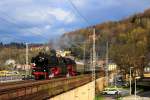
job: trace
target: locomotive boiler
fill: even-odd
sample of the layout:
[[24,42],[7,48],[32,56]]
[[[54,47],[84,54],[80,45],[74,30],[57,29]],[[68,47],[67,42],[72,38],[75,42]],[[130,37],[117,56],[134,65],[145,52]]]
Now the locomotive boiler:
[[67,76],[65,77],[75,76],[76,74],[76,65],[75,61],[69,58],[63,57],[59,56],[61,57],[57,57],[56,54],[56,53],[54,50],[50,52],[52,53],[49,55],[45,53],[40,52],[37,56],[33,57],[31,61],[32,65],[32,74],[35,78],[36,80],[43,79],[49,79],[55,77]]

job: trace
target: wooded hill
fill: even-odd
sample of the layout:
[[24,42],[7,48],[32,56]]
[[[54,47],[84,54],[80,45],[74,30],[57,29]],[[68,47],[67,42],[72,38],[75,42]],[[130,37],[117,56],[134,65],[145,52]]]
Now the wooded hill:
[[[129,67],[134,67],[134,76],[136,72],[136,74],[141,74],[141,76],[143,72],[143,68],[148,65],[149,61],[150,43],[150,8],[142,13],[136,14],[125,19],[119,21],[102,23],[102,24],[95,25],[96,33],[96,47],[97,55],[100,59],[105,57],[106,47],[106,42],[109,42],[109,56],[111,60],[118,64],[119,68],[125,72],[129,72]],[[88,59],[90,55],[90,51],[92,50],[92,30],[92,26],[87,28],[78,30],[64,34],[61,38],[60,40],[60,44],[63,49],[68,49],[68,48],[72,51],[75,56],[82,59],[84,54],[84,48],[85,46],[86,58]]]
[[[6,61],[11,59],[14,60],[15,60],[16,64],[25,64],[26,62],[26,44],[24,43],[19,43],[14,42],[6,44],[0,43],[0,70],[5,69],[10,69],[8,68],[13,66],[9,66],[5,65],[5,63]],[[44,46],[44,44],[28,44],[29,48],[28,52],[29,62],[30,63],[32,57],[33,57],[39,53],[40,51],[44,51],[44,49],[42,50],[34,49],[36,50],[31,50],[31,48],[35,48],[40,46]]]

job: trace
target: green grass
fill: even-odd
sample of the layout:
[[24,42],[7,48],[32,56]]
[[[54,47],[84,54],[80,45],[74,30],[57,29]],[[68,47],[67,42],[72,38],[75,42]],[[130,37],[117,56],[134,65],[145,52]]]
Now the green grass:
[[118,98],[115,100],[122,100],[122,98]]
[[95,98],[95,100],[104,100],[104,97],[101,95],[97,95]]

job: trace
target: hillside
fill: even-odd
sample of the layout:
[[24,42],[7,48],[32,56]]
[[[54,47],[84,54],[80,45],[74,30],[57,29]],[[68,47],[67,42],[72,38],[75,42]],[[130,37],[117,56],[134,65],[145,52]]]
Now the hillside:
[[[134,15],[122,20],[114,22],[107,22],[100,24],[95,25],[96,29],[97,36],[98,36],[103,33],[111,33],[112,35],[117,34],[119,34],[121,32],[125,32],[130,31],[135,28],[137,27],[148,28],[146,29],[150,28],[150,9],[147,10],[142,13],[139,13]],[[69,37],[67,38],[71,38],[75,37],[76,39],[80,39],[76,37],[78,37],[78,35],[83,36],[87,39],[88,37],[90,28],[85,28],[87,29],[82,29],[67,33],[65,33],[62,37],[62,38]],[[91,27],[93,27],[92,25]]]
[[[15,60],[16,64],[25,64],[26,62],[26,44],[24,43],[17,43],[13,42],[15,43],[10,43],[6,44],[0,43],[0,69],[5,66],[5,62],[10,59],[11,59]],[[29,48],[28,50],[29,60],[29,64],[30,62],[32,57],[36,55],[41,51],[44,51],[47,45],[43,44],[28,44]]]
[[[127,72],[130,66],[134,66],[137,70],[141,70],[139,72],[143,71],[143,67],[147,65],[149,62],[150,42],[150,8],[142,13],[139,13],[122,20],[113,22],[108,22],[100,24],[95,25],[96,33],[96,50],[98,58],[105,58],[106,46],[106,42],[109,42],[109,57],[120,66],[120,68],[124,69]],[[61,37],[60,41],[61,47],[65,49],[69,48],[76,56],[82,59],[83,57],[84,48],[85,48],[86,56],[87,60],[90,56],[90,52],[92,49],[92,41],[91,36],[92,38],[92,32],[91,28],[85,28],[87,29],[82,29],[67,33],[66,33]],[[84,44],[85,41],[85,46]]]
[[[106,37],[109,38],[109,41],[113,41],[112,38],[117,36],[117,35],[121,33],[125,33],[125,34],[132,31],[133,30],[137,28],[140,28],[146,30],[148,32],[150,32],[150,9],[147,10],[142,13],[139,13],[122,20],[113,22],[107,22],[100,24],[98,24],[94,26],[96,30],[96,38],[98,44],[96,45],[100,44],[98,42],[100,42],[100,39],[103,39],[102,43],[103,43],[105,39],[106,41]],[[60,38],[60,46],[63,48],[71,48],[69,47],[76,45],[80,45],[84,43],[82,42],[86,42],[91,40],[90,38],[92,34],[91,26],[91,27],[83,29],[80,29],[72,32],[66,33]]]

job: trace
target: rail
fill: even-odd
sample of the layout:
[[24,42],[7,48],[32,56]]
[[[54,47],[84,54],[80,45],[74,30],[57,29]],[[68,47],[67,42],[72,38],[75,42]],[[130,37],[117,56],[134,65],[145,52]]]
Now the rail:
[[14,76],[0,76],[0,83],[9,82],[17,81],[21,81],[22,80],[22,76],[16,75],[12,75]]
[[91,75],[87,74],[88,75],[82,75],[69,78],[63,78],[50,80],[36,81],[32,82],[28,82],[21,84],[5,86],[0,88],[0,100],[18,100],[30,100],[28,99],[36,100],[40,100],[52,97],[56,95],[60,94],[64,92],[75,88],[83,85],[91,81]]

